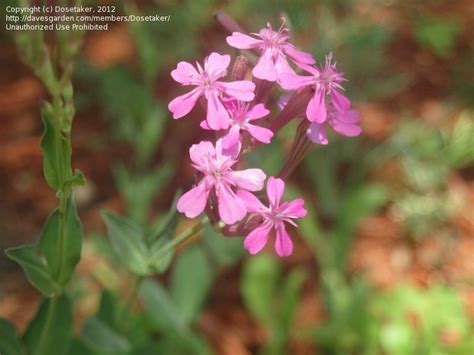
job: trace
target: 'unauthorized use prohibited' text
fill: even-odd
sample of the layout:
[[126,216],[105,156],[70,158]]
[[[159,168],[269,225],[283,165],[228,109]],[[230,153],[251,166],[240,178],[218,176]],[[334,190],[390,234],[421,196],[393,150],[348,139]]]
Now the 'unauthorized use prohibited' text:
[[65,31],[71,30],[88,31],[105,31],[109,29],[109,24],[117,22],[169,22],[171,16],[158,14],[138,15],[129,14],[123,15],[116,13],[116,7],[111,5],[107,6],[62,6],[44,5],[42,6],[30,6],[26,7],[16,6],[7,6],[5,10],[6,14],[5,29],[8,31],[29,31],[33,30],[46,31],[60,30]]

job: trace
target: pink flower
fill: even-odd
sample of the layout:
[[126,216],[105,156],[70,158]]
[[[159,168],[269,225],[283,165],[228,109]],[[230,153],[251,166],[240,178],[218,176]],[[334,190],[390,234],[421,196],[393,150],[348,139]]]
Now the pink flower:
[[315,61],[311,54],[297,50],[294,45],[288,42],[289,38],[288,31],[284,22],[278,31],[273,31],[271,25],[267,23],[267,28],[263,28],[257,33],[252,34],[259,38],[257,39],[239,32],[234,32],[225,39],[230,46],[240,49],[259,49],[261,52],[261,56],[257,64],[252,71],[253,76],[259,79],[264,79],[270,81],[276,81],[282,73],[294,73],[286,58],[287,56],[296,62],[312,65]]
[[317,144],[328,145],[328,140],[324,127],[327,123],[333,130],[344,136],[352,137],[360,135],[362,130],[358,123],[360,120],[360,114],[354,110],[349,110],[343,114],[339,112],[331,106],[329,106],[328,116],[327,120],[323,125],[316,122],[312,122],[307,130],[307,134],[311,141]]
[[218,139],[215,146],[209,141],[204,141],[190,147],[190,155],[193,167],[199,171],[203,176],[199,183],[189,191],[182,195],[177,204],[178,211],[185,214],[189,218],[194,218],[204,211],[212,190],[217,200],[219,216],[225,224],[232,224],[244,218],[247,213],[245,205],[241,199],[233,192],[233,187],[251,191],[258,191],[262,189],[266,176],[262,170],[258,169],[248,169],[240,171],[234,171],[230,168],[236,163],[240,148],[239,144],[233,146],[231,150],[224,150],[222,144],[222,139]]
[[210,128],[218,130],[227,128],[229,123],[229,115],[220,99],[224,96],[234,98],[243,101],[250,101],[254,99],[255,84],[251,81],[243,80],[228,82],[219,81],[218,79],[226,75],[227,69],[230,63],[230,55],[223,55],[213,52],[204,61],[204,70],[199,63],[196,63],[197,70],[188,62],[179,62],[176,68],[170,73],[174,80],[180,83],[184,86],[197,86],[193,90],[172,100],[168,106],[169,110],[173,113],[173,118],[178,119],[188,114],[195,105],[198,99],[204,95],[207,101],[207,115],[206,119]]
[[310,122],[315,122],[320,124],[326,121],[328,116],[328,106],[327,99],[339,113],[344,114],[348,111],[351,105],[350,100],[341,93],[342,88],[341,83],[345,80],[342,73],[336,71],[336,64],[332,62],[332,54],[326,56],[325,66],[319,69],[305,64],[299,64],[300,67],[311,74],[311,76],[303,76],[292,73],[283,73],[279,79],[279,83],[285,90],[296,90],[306,86],[313,86],[314,93],[307,106],[306,111],[306,116]]
[[[228,110],[230,117],[230,127],[228,132],[223,138],[223,149],[229,149],[234,145],[240,142],[240,136],[242,131],[246,131],[255,139],[260,142],[268,144],[273,136],[272,130],[252,124],[251,122],[258,120],[266,116],[271,112],[262,104],[258,104],[250,108],[250,104],[235,100],[231,100],[223,104]],[[201,127],[205,129],[210,129],[206,121],[201,121]]]
[[258,215],[263,219],[262,223],[246,236],[244,243],[244,247],[248,250],[250,254],[255,254],[262,250],[267,242],[269,234],[272,229],[276,230],[275,249],[279,256],[287,256],[291,254],[293,250],[293,245],[289,235],[286,230],[285,223],[296,226],[292,219],[304,217],[307,213],[304,207],[304,200],[300,198],[290,201],[281,203],[281,198],[285,188],[285,184],[283,180],[278,178],[269,177],[266,190],[269,203],[268,207],[262,204],[255,195],[247,191],[241,190],[237,194],[245,203],[249,213]]

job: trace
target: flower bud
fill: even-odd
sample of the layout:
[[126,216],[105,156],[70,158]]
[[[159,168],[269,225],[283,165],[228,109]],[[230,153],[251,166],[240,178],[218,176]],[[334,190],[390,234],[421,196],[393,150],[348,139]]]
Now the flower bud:
[[240,55],[235,59],[234,64],[231,73],[231,80],[233,81],[244,80],[247,72],[248,60],[245,56],[241,55]]

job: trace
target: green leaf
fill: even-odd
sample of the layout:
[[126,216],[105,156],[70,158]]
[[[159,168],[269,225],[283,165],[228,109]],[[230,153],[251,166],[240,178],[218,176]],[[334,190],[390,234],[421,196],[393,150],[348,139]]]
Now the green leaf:
[[187,330],[186,324],[181,314],[180,310],[163,287],[157,282],[150,280],[145,280],[140,288],[139,293],[145,305],[147,310],[146,314],[156,327],[164,332],[175,332],[179,334],[184,334]]
[[46,259],[37,249],[37,247],[33,245],[25,245],[8,249],[7,248],[6,253],[9,258],[17,262],[22,268],[31,284],[47,297],[50,297],[61,292],[61,287],[52,277],[49,270]]
[[40,147],[43,153],[43,173],[48,183],[55,192],[59,191],[63,186],[65,176],[62,175],[61,169],[70,169],[71,163],[71,147],[67,139],[61,134],[59,130],[56,130],[52,122],[53,118],[49,111],[50,110],[42,109],[42,118],[44,126],[44,133],[41,139]]
[[49,272],[58,283],[63,286],[70,280],[74,272],[75,267],[81,258],[82,242],[82,228],[72,196],[70,196],[67,202],[65,214],[64,227],[64,238],[62,248],[62,256],[59,248],[60,242],[60,214],[57,208],[49,217],[41,233],[38,245],[38,248],[46,258]]
[[6,250],[7,256],[21,265],[30,283],[48,297],[59,294],[63,288],[72,276],[76,265],[79,261],[81,256],[82,242],[82,227],[75,206],[72,196],[67,200],[65,215],[64,224],[61,228],[64,234],[64,239],[61,247],[60,234],[60,216],[58,208],[49,216],[40,234],[38,245],[26,245]]
[[231,264],[235,262],[241,258],[244,254],[244,250],[241,238],[224,237],[217,232],[209,225],[205,225],[203,229],[203,241],[206,245],[206,250],[209,249],[211,253],[214,260],[216,260],[219,264],[226,265]]
[[293,319],[299,303],[299,299],[303,284],[307,276],[304,270],[296,269],[291,272],[284,282],[282,290],[282,297],[280,306],[281,314],[280,319],[282,328],[287,332],[290,330]]
[[106,224],[109,237],[112,245],[115,251],[121,260],[129,270],[138,275],[146,275],[149,273],[148,266],[148,251],[144,239],[144,234],[140,227],[130,220],[126,218],[104,210],[102,214]]
[[449,55],[452,51],[457,37],[463,27],[461,22],[455,18],[445,18],[425,17],[418,21],[417,21],[414,32],[417,41],[421,44],[432,49],[437,55],[445,57]]
[[0,318],[0,354],[5,355],[21,355],[22,353],[21,345],[17,337],[16,329],[15,329],[14,325],[5,319]]
[[261,254],[248,259],[244,267],[241,283],[241,290],[244,303],[254,317],[264,324],[271,325],[274,319],[273,309],[274,307],[274,300],[280,272],[279,266],[276,259],[266,254]]
[[99,320],[113,328],[116,328],[117,324],[118,309],[117,300],[115,296],[110,290],[104,289],[101,295],[99,308],[97,312],[97,317]]
[[130,351],[131,345],[127,338],[117,332],[103,321],[95,317],[90,317],[85,322],[82,332],[81,339],[92,349],[101,352],[115,354]]
[[183,318],[187,324],[191,324],[196,317],[206,297],[212,282],[213,276],[213,272],[205,254],[199,246],[192,246],[181,253],[178,257],[176,263],[172,269],[170,291],[171,296],[180,310]]
[[37,313],[29,325],[23,337],[23,341],[26,346],[28,355],[62,355],[67,353],[72,339],[73,325],[72,305],[67,295],[63,294],[62,295],[51,299],[47,299],[42,302]]

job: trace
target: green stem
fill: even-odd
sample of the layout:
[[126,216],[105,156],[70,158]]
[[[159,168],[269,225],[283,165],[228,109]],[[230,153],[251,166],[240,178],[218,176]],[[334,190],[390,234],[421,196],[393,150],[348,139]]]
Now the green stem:
[[198,232],[206,225],[210,222],[208,217],[206,215],[201,221],[192,227],[186,230],[180,234],[175,238],[164,245],[161,251],[160,255],[163,256],[174,249],[177,246],[193,236]]

